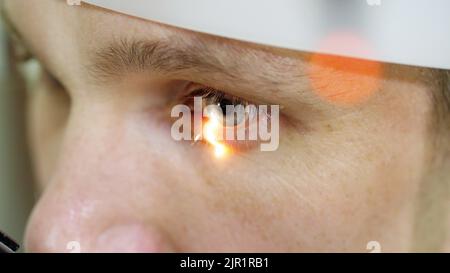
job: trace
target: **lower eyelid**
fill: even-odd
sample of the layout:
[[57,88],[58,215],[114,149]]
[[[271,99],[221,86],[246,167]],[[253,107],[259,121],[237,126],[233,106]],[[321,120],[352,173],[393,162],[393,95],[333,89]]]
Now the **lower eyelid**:
[[[244,124],[239,125],[232,128],[228,127],[223,127],[223,138],[222,142],[228,146],[235,152],[247,152],[258,148],[263,141],[259,138],[258,126],[259,120],[262,118],[267,119],[267,123],[270,124],[269,116],[265,112],[262,116],[258,114],[258,115],[248,122],[247,120]],[[231,130],[231,128],[234,132],[234,139],[228,140],[226,138],[226,129]],[[245,135],[244,140],[237,140],[237,133],[239,129],[241,130],[245,130]],[[254,134],[255,138],[250,139],[249,134],[250,134],[250,130],[254,130],[253,134]]]
[[[256,140],[250,140],[248,136],[249,125],[247,125],[248,121],[245,121],[245,131],[246,131],[244,140],[237,140],[237,129],[239,126],[233,128],[234,132],[234,139],[230,140],[226,140],[225,137],[226,127],[224,127],[222,139],[218,139],[219,142],[227,146],[235,153],[240,153],[249,152],[253,150],[258,150],[261,144],[269,141],[262,141],[259,134],[257,125],[259,121],[259,119],[264,118],[268,120],[267,123],[270,124],[270,118],[265,112],[263,116],[259,115],[259,106],[255,104],[257,115],[255,119],[250,120],[250,124],[256,124],[256,129],[254,135],[256,135]],[[211,104],[215,105],[217,100],[226,98],[230,101],[232,101],[234,106],[237,104],[241,104],[245,106],[254,104],[236,96],[228,96],[226,92],[202,85],[192,83],[186,88],[187,90],[184,94],[183,98],[193,110],[192,103],[194,97],[203,97],[203,100],[207,100],[207,105]],[[201,142],[207,145],[214,146],[207,140],[203,139]],[[280,114],[280,124],[282,119]],[[271,130],[269,126],[269,133]],[[196,135],[192,137],[195,139]],[[270,106],[268,106],[269,110]]]

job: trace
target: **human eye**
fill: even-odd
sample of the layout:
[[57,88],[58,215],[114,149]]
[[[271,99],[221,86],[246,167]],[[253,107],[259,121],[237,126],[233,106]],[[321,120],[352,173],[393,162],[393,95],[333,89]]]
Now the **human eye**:
[[197,88],[189,94],[188,98],[192,100],[193,98],[198,97],[202,98],[202,109],[204,109],[210,105],[214,105],[218,111],[218,117],[222,119],[222,124],[224,128],[231,127],[249,126],[251,123],[256,121],[257,114],[255,104],[245,99],[236,96],[230,95],[227,92],[207,86],[202,86]]
[[194,133],[192,136],[194,143],[200,140],[213,146],[218,154],[226,152],[236,153],[252,150],[261,140],[258,130],[262,123],[266,125],[271,117],[269,109],[263,105],[255,103],[249,100],[233,95],[226,91],[209,86],[193,84],[185,95],[182,100],[190,109],[194,117],[200,115],[203,122],[203,127],[199,134]]

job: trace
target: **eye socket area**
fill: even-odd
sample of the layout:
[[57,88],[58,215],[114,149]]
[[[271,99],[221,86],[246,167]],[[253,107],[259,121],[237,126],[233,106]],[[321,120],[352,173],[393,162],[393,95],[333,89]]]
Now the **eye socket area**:
[[197,97],[202,99],[202,108],[204,113],[208,116],[219,118],[224,122],[220,122],[225,126],[238,126],[245,121],[245,117],[242,115],[233,116],[233,109],[236,107],[240,107],[245,106],[249,104],[248,102],[240,98],[233,96],[228,95],[223,91],[209,87],[204,87],[197,89],[189,95],[193,98]]
[[229,95],[225,92],[211,87],[203,86],[194,89],[186,98],[186,103],[194,112],[194,98],[201,98],[202,102],[202,111],[209,118],[214,117],[220,120],[219,122],[224,128],[229,127],[240,127],[245,126],[254,121],[257,114],[257,106],[244,99],[234,96]]
[[[202,110],[203,125],[202,132],[203,132],[202,139],[205,140],[205,134],[211,136],[211,132],[205,132],[205,127],[208,131],[214,128],[214,138],[228,147],[234,152],[238,152],[250,150],[257,146],[260,142],[258,134],[258,124],[261,119],[269,119],[269,114],[265,111],[261,111],[260,106],[238,97],[227,94],[225,91],[206,86],[197,86],[192,89],[185,98],[185,104],[187,104],[195,115],[195,111],[194,99],[200,97],[202,100],[201,106]],[[197,139],[198,136],[193,136],[193,139]],[[210,141],[205,141],[211,143]]]

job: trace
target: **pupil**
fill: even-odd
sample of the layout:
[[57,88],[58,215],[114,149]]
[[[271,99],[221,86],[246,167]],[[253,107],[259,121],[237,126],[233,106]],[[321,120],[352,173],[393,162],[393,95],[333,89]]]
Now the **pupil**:
[[233,102],[228,99],[222,99],[219,105],[220,109],[221,107],[222,113],[225,117],[227,115],[226,106],[229,105],[233,105]]

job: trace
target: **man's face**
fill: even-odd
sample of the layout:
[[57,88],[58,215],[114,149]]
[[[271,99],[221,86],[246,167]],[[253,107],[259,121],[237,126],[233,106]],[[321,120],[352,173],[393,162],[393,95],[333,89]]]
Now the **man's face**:
[[[368,241],[378,241],[385,251],[406,251],[411,247],[414,213],[414,197],[422,177],[427,150],[427,119],[430,106],[427,87],[422,83],[418,69],[367,62],[365,67],[375,66],[380,73],[365,73],[340,66],[327,66],[327,62],[315,62],[320,56],[254,45],[173,28],[88,6],[69,6],[62,0],[6,0],[5,7],[7,14],[29,49],[42,65],[41,73],[30,89],[29,108],[30,141],[40,197],[28,225],[26,244],[29,251],[66,251],[68,242],[79,241],[82,251],[365,251]],[[209,87],[221,94],[213,99],[233,99],[254,104],[280,105],[280,142],[277,151],[262,152],[257,144],[244,142],[233,145],[233,152],[222,158],[215,158],[209,145],[201,141],[196,143],[175,141],[170,133],[173,120],[170,116],[172,105],[185,103],[191,95],[203,87]],[[374,87],[364,98],[355,97],[354,89]],[[320,92],[321,84],[327,93]]]

